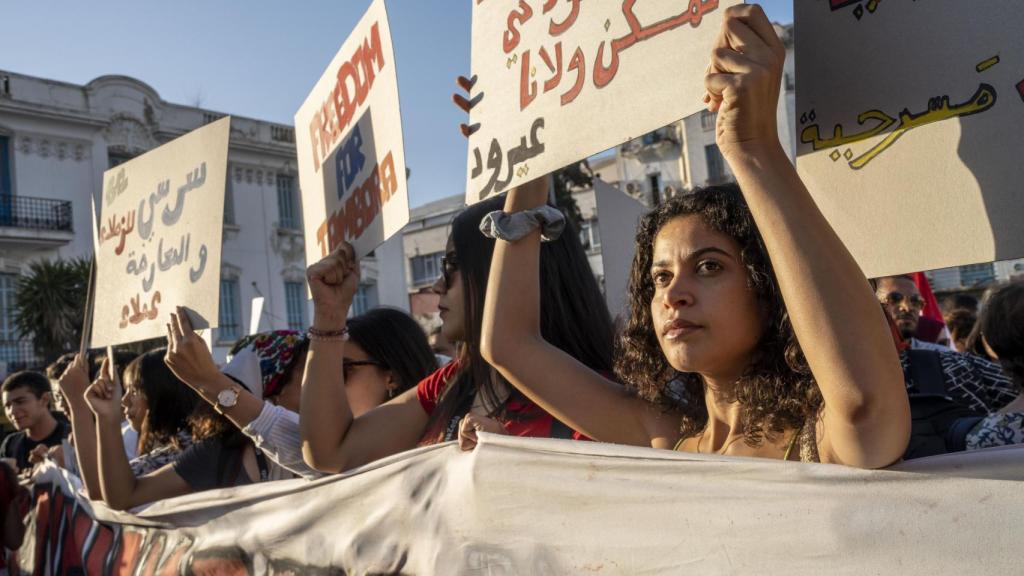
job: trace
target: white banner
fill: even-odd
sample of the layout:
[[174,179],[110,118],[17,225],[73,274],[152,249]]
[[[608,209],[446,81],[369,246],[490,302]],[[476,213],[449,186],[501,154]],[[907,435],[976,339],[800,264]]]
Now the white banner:
[[227,117],[200,128],[105,172],[98,235],[97,266],[91,347],[100,347],[165,336],[170,313],[178,306],[187,307],[196,328],[216,327],[218,320],[221,249],[230,121]]
[[297,154],[302,192],[307,264],[318,261],[343,240],[352,243],[358,257],[365,256],[409,222],[408,193],[395,61],[384,0],[374,1],[338,52],[295,116]]
[[470,204],[676,121],[701,109],[705,71],[726,7],[742,2],[738,0],[649,0],[638,4],[635,0],[587,2],[580,0],[477,0],[473,7],[472,70],[477,79],[472,91],[471,129],[477,129],[469,138],[466,201]]
[[159,502],[137,515],[118,513],[76,498],[62,475],[52,467],[36,476],[36,511],[18,560],[23,570],[67,575],[84,565],[88,574],[517,574],[923,574],[1014,574],[1020,570],[1019,548],[1024,499],[1024,446],[918,460],[900,465],[901,471],[866,471],[839,466],[693,454],[586,442],[481,435],[481,445],[466,454],[451,443],[402,453],[349,474],[311,482],[293,480],[196,494]]
[[798,168],[818,204],[868,277],[917,271],[1024,256],[1024,130],[1024,15],[1018,3],[1009,1],[969,2],[958,0],[897,1],[859,0],[817,0],[795,2],[796,31]]

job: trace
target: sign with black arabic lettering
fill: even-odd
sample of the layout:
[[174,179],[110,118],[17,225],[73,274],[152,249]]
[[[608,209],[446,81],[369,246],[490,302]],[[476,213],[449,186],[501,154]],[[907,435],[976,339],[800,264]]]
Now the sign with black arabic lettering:
[[200,128],[105,172],[98,235],[97,270],[91,346],[100,347],[165,336],[170,313],[179,305],[189,308],[198,327],[216,326],[219,309],[219,290],[223,213],[230,125],[229,116]]
[[599,2],[576,0],[476,0],[473,7],[472,70],[476,78],[470,93],[471,103],[467,173],[467,204],[475,202],[676,121],[701,109],[705,72],[725,8],[742,2],[735,0],[611,0]]
[[297,154],[302,192],[307,262],[311,264],[325,256],[343,240],[352,243],[358,257],[365,256],[409,222],[407,183],[395,61],[384,0],[375,0],[340,49],[295,116]]
[[809,0],[796,3],[798,169],[823,212],[869,277],[925,270],[1024,256],[1024,130],[1024,14],[1015,3],[1004,0],[992,2],[877,0]]

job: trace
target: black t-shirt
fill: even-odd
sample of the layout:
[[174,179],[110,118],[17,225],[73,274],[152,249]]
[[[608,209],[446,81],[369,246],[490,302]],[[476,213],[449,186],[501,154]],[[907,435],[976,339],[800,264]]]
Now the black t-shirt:
[[70,428],[63,420],[57,420],[57,424],[52,433],[40,441],[33,440],[27,436],[27,431],[20,431],[8,435],[0,446],[0,457],[15,459],[20,469],[24,470],[30,467],[28,458],[31,451],[41,444],[49,447],[60,445],[70,432]]

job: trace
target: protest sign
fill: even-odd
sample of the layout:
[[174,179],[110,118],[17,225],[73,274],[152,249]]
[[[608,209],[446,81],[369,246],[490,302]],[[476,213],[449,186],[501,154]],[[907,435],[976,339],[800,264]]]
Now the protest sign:
[[343,240],[352,243],[358,257],[363,257],[409,222],[408,194],[395,62],[387,16],[383,0],[375,0],[340,49],[295,116],[299,173],[302,191],[307,263],[312,264],[326,255]]
[[469,454],[451,443],[405,452],[346,474],[315,481],[291,480],[197,493],[156,503],[136,515],[117,512],[75,494],[76,481],[51,465],[35,474],[35,506],[18,562],[23,573],[80,574],[456,574],[875,574],[1010,574],[1019,572],[1018,548],[1024,474],[1019,464],[1024,448],[1011,447],[920,459],[898,465],[896,471],[697,454],[597,443],[480,434],[480,444]]
[[964,2],[953,0],[904,1],[822,0],[795,3],[796,30],[798,168],[819,206],[869,277],[1024,256],[1024,183],[1024,132],[1016,128],[1024,124],[1024,13],[1005,2]]
[[637,7],[636,0],[596,2],[541,0],[479,0],[473,5],[472,70],[477,79],[470,92],[471,109],[467,170],[467,204],[475,202],[666,125],[703,107],[704,75],[725,8],[741,2],[734,0],[650,0]]
[[627,300],[628,284],[635,252],[635,236],[640,219],[648,210],[643,204],[622,191],[610,185],[598,178],[594,178],[593,184],[596,200],[601,239],[601,254],[603,262],[605,298],[610,312],[614,317],[618,316],[627,317],[629,312]]
[[91,344],[94,348],[166,336],[166,324],[177,305],[187,307],[192,313],[193,325],[199,328],[216,326],[219,308],[219,288],[224,196],[226,182],[230,121],[228,117],[193,131],[141,156],[105,172],[96,258],[97,267]]

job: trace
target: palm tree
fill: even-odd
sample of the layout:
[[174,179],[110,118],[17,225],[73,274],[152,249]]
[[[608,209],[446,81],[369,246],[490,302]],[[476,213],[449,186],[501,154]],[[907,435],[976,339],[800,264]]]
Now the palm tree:
[[77,350],[81,336],[89,282],[91,258],[80,258],[69,260],[38,260],[30,264],[28,273],[19,278],[15,294],[14,322],[19,333],[32,339],[36,352],[48,362],[52,361],[64,352]]

